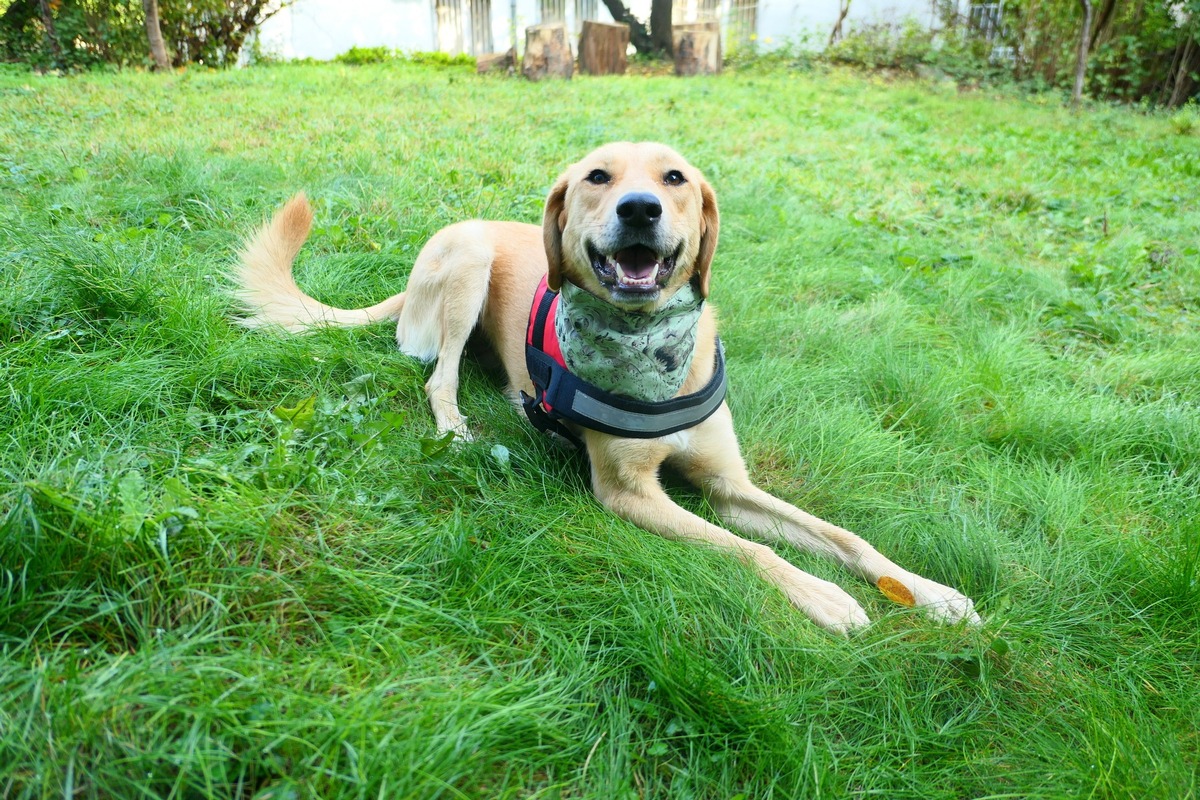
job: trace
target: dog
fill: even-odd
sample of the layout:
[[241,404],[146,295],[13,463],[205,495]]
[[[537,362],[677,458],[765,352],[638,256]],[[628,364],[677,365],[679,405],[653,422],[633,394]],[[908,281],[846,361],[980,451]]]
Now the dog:
[[[701,173],[671,148],[657,143],[612,143],[597,149],[564,171],[549,191],[541,226],[514,222],[468,221],[447,226],[429,239],[415,262],[405,291],[365,308],[349,310],[328,306],[303,293],[292,276],[292,263],[310,231],[313,211],[301,193],[245,241],[233,278],[245,325],[303,331],[324,326],[357,326],[393,319],[400,351],[425,361],[437,361],[425,386],[438,431],[470,436],[457,402],[460,359],[469,336],[478,328],[497,354],[507,378],[507,393],[513,402],[538,405],[527,359],[531,305],[546,289],[586,311],[568,321],[604,338],[609,317],[652,339],[670,307],[684,308],[667,338],[688,351],[660,358],[662,348],[627,355],[619,350],[595,358],[592,338],[580,345],[595,375],[619,378],[645,368],[658,391],[686,398],[711,385],[722,363],[714,313],[706,302],[720,225],[716,195]],[[680,431],[634,438],[559,420],[560,429],[578,438],[587,453],[595,496],[609,511],[641,528],[667,538],[711,547],[744,561],[820,627],[843,634],[870,623],[860,604],[839,586],[799,570],[763,543],[748,540],[675,504],[660,485],[659,470],[666,463],[701,488],[723,524],[766,541],[783,541],[828,557],[877,586],[892,599],[921,609],[939,621],[981,624],[971,600],[957,591],[899,567],[855,534],[809,514],[757,488],[748,477],[727,404],[718,396],[704,418]],[[621,387],[599,385],[600,391],[613,392]]]

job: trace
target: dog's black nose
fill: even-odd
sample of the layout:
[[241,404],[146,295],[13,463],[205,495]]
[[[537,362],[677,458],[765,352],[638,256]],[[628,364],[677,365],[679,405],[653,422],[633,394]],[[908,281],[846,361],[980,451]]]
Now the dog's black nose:
[[628,194],[621,198],[616,207],[616,213],[622,222],[633,227],[647,227],[657,222],[662,213],[662,207],[658,198],[652,194],[642,192]]

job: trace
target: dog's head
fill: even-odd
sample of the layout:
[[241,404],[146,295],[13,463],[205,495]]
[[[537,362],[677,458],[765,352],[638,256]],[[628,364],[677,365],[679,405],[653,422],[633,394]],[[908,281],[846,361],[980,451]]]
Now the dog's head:
[[719,223],[715,194],[700,172],[669,147],[653,143],[614,143],[599,148],[569,168],[558,178],[547,199],[543,225],[549,267],[548,284],[555,291],[566,280],[617,306],[631,310],[652,310],[692,279],[703,297],[707,297],[711,263],[717,242]]

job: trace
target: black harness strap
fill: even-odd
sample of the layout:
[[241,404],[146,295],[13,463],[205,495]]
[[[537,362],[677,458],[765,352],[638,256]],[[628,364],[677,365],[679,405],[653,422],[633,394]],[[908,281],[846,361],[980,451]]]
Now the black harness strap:
[[589,429],[625,438],[656,438],[693,427],[715,413],[725,398],[727,386],[722,344],[717,338],[713,376],[704,388],[694,393],[657,402],[641,401],[610,393],[581,379],[543,350],[549,315],[556,293],[547,290],[542,295],[531,321],[532,335],[526,346],[527,367],[535,389],[534,397],[522,393],[523,407],[532,424],[540,430],[557,433],[581,448],[582,443],[562,421],[568,421]]

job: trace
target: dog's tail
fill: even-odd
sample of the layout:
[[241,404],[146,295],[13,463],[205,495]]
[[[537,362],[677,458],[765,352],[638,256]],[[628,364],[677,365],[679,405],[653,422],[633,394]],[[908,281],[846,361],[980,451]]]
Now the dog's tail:
[[296,332],[322,326],[352,327],[388,319],[397,320],[403,308],[405,296],[403,292],[367,308],[348,310],[325,305],[303,292],[296,283],[292,274],[293,261],[308,236],[313,218],[312,210],[304,194],[300,193],[291,198],[269,221],[248,237],[241,250],[239,262],[232,275],[236,285],[234,293],[247,312],[238,322],[248,327],[278,326]]

